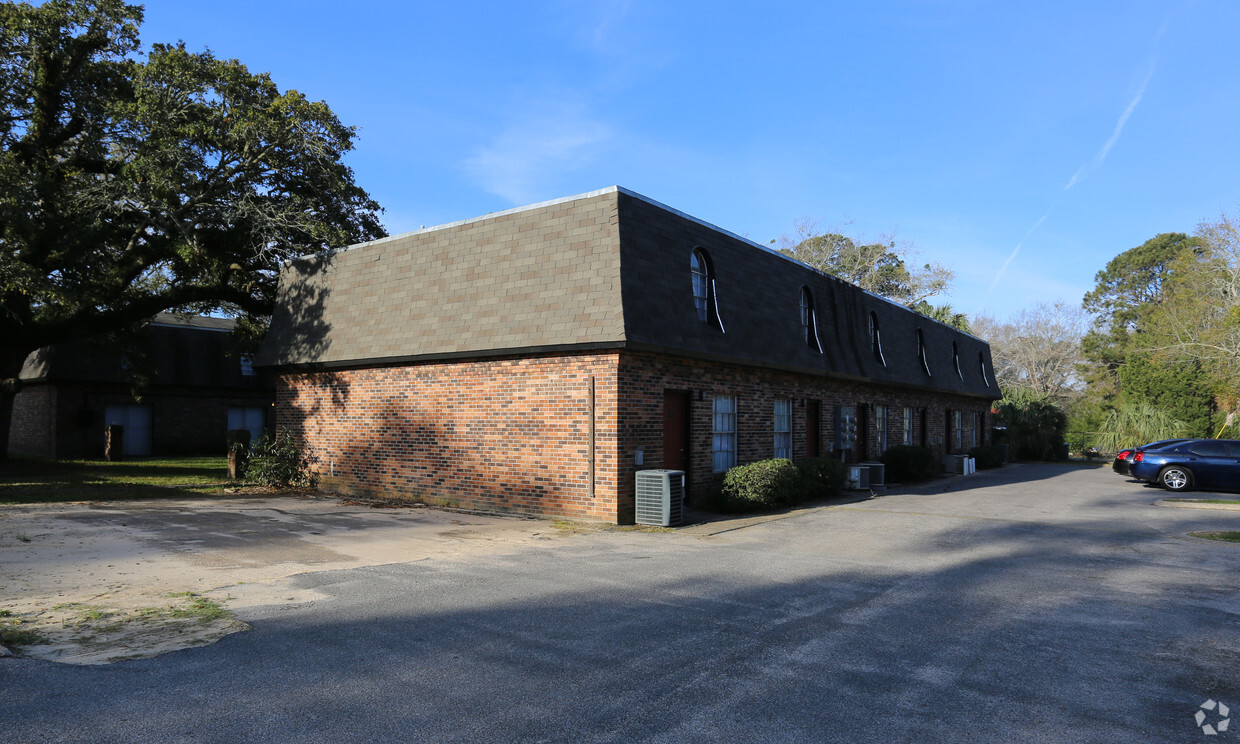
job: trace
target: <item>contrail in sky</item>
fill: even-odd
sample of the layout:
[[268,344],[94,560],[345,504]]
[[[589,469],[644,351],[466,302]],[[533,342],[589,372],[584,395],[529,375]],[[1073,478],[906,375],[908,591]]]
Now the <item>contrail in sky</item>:
[[1154,73],[1154,66],[1152,62],[1136,94],[1120,117],[1111,136],[1092,160],[1081,167],[1063,188],[1066,192],[1079,182],[1087,175],[1101,166],[1108,153],[1117,142],[1127,121],[1140,102]]
[[1049,216],[1054,208],[1054,203],[1039,220],[1038,220],[1015,247],[1013,251],[1008,257],[999,269],[986,294],[983,301],[982,306],[986,307],[992,294],[996,287],[1003,277],[1008,267],[1017,256],[1023,244],[1041,225]]
[[[1140,84],[1136,93],[1120,116],[1111,135],[1092,159],[1077,170],[1062,190],[1066,192],[1102,165],[1107,156],[1120,137],[1127,122],[1141,101],[1155,72],[1155,63],[1154,54],[1168,25],[1168,21],[1164,21],[1154,37],[1150,59],[1146,73]],[[992,294],[1003,278],[1009,266],[1017,256],[1023,244],[1041,225],[1049,216],[1054,208],[1054,202],[1046,213],[1037,221],[1016,246],[997,272],[981,305],[986,307]]]

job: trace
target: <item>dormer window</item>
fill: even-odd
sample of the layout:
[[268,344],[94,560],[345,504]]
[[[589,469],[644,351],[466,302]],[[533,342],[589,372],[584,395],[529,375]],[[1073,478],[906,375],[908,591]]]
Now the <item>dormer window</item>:
[[981,376],[984,383],[989,387],[991,384],[987,369],[984,352],[979,352],[978,357]]
[[800,301],[801,324],[803,329],[803,337],[807,346],[818,353],[823,353],[818,335],[816,311],[812,294],[808,288],[803,286],[801,290]]
[[917,328],[916,333],[917,353],[918,359],[924,371],[927,376],[932,376],[929,366],[926,351],[923,329]]
[[881,333],[876,312],[871,311],[869,314],[869,333],[872,352],[875,359],[878,363],[884,366],[886,365],[881,344]]
[[957,342],[953,341],[952,347],[953,353],[953,360],[956,372],[960,380],[963,381],[963,375],[960,363],[959,351]]
[[719,317],[715,287],[715,277],[712,263],[706,250],[698,246],[691,254],[691,269],[693,296],[695,307],[700,321],[722,329],[722,323]]

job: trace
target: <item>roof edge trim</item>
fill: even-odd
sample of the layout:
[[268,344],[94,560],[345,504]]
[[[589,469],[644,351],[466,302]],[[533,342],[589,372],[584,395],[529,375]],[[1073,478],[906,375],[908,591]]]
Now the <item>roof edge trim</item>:
[[625,348],[623,340],[602,342],[485,349],[383,357],[360,358],[325,362],[299,363],[261,363],[254,366],[285,373],[313,372],[330,370],[403,365],[409,363],[447,361],[466,359],[484,359],[541,354],[619,350]]

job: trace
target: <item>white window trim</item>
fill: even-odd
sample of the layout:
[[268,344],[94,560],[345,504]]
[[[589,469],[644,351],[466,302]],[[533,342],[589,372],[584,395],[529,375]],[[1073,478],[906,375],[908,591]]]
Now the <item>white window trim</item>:
[[[791,399],[781,397],[775,399],[773,409],[773,456],[777,458],[792,459],[792,406]],[[784,429],[779,429],[781,417],[783,419]],[[785,407],[785,412],[781,414],[780,409],[782,403]]]
[[[738,407],[736,395],[718,394],[713,397],[712,404],[712,472],[724,472],[737,464],[737,449]],[[719,404],[727,400],[730,404],[730,411],[719,411]],[[730,428],[719,429],[721,418],[726,423],[730,423]],[[721,448],[720,443],[727,445]]]

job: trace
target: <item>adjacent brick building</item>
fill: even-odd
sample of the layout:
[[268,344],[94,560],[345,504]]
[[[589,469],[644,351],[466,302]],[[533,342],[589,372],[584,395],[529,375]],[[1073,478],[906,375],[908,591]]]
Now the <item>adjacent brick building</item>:
[[773,457],[836,456],[855,461],[875,458],[888,446],[909,441],[951,454],[988,441],[990,401],[997,398],[988,344],[744,239],[617,186],[604,190],[409,233],[295,261],[285,271],[272,328],[257,361],[277,369],[277,425],[288,428],[313,452],[319,477],[329,488],[489,510],[585,517],[625,523],[633,521],[634,473],[641,468],[685,469],[691,498],[728,466]]
[[[28,357],[21,372],[23,386],[15,400],[9,440],[10,453],[59,458],[100,457],[103,453],[106,427],[112,423],[124,426],[123,451],[126,456],[201,454],[224,454],[228,429],[247,428],[255,438],[267,428],[274,397],[273,377],[230,349],[229,334],[234,322],[228,319],[160,314],[145,325],[130,351],[144,360],[133,359],[103,339],[87,339],[43,348]],[[138,372],[146,377],[145,384],[135,385]]]

